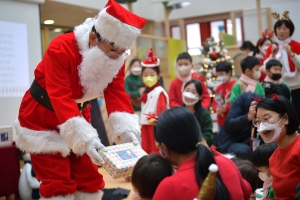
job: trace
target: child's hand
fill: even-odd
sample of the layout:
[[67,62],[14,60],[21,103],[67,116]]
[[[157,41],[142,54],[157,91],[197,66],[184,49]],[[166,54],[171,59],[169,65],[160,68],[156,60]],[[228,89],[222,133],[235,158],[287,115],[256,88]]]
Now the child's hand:
[[248,117],[248,121],[251,121],[255,118],[256,114],[256,108],[257,102],[256,101],[252,101],[250,107],[249,108]]
[[218,106],[216,110],[217,114],[219,114],[220,115],[226,112],[226,108],[223,106],[219,106],[219,108]]
[[140,87],[139,89],[138,87],[138,90],[140,94],[140,96],[142,96],[145,90],[145,88],[144,87]]

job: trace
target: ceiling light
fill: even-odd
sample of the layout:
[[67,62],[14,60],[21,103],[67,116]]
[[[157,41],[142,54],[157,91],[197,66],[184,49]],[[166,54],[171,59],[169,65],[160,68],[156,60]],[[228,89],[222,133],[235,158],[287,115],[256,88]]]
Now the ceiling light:
[[46,20],[45,19],[44,24],[54,24],[54,20]]
[[56,33],[62,32],[64,31],[60,28],[56,28],[52,31]]
[[171,4],[166,7],[169,9],[178,9],[186,7],[190,5],[192,3],[188,2],[179,2],[177,3]]

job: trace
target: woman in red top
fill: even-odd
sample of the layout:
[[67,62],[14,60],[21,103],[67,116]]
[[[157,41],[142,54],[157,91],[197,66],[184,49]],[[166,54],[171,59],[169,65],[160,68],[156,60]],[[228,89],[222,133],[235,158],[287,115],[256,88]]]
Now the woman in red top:
[[227,200],[227,199],[236,200],[249,199],[251,194],[251,186],[242,177],[235,164],[230,160],[223,156],[214,156],[207,147],[200,143],[202,136],[199,124],[193,113],[183,107],[176,107],[163,112],[159,118],[155,128],[155,139],[158,145],[162,157],[168,160],[173,166],[178,167],[177,172],[173,175],[164,179],[157,188],[154,195],[153,200],[164,200],[168,199],[177,200],[190,200],[196,198],[200,188],[209,171],[208,172],[208,167],[213,163],[217,164],[219,168],[217,178],[216,193],[214,199],[218,199]]
[[265,143],[276,142],[279,146],[272,155],[269,160],[270,167],[270,171],[273,176],[273,180],[272,185],[274,189],[277,199],[284,200],[293,199],[297,196],[296,189],[297,185],[300,181],[300,140],[297,131],[299,124],[296,112],[291,102],[283,96],[274,94],[273,96],[265,98],[259,101],[257,105],[257,116],[252,123],[258,128],[258,131]]

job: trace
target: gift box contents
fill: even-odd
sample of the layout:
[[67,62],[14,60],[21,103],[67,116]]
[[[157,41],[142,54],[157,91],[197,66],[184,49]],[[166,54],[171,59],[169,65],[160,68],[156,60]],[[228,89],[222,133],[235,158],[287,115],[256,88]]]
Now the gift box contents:
[[103,158],[105,162],[103,166],[106,170],[114,179],[131,176],[131,175],[133,168],[138,160],[140,158],[148,154],[139,146],[137,146],[132,143],[124,143],[126,144],[121,144],[107,147],[107,152],[100,151],[99,153]]
[[13,138],[12,134],[13,130],[12,126],[0,126],[0,146],[9,146],[13,144]]

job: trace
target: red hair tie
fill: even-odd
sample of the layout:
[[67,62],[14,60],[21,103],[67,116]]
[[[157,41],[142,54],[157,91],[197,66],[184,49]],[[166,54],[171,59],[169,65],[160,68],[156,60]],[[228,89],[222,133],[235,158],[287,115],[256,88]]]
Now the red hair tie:
[[253,96],[252,99],[253,97],[254,101],[258,102],[257,103],[261,101],[261,99],[257,97]]
[[276,93],[274,93],[272,99],[274,101],[279,101],[280,99]]

